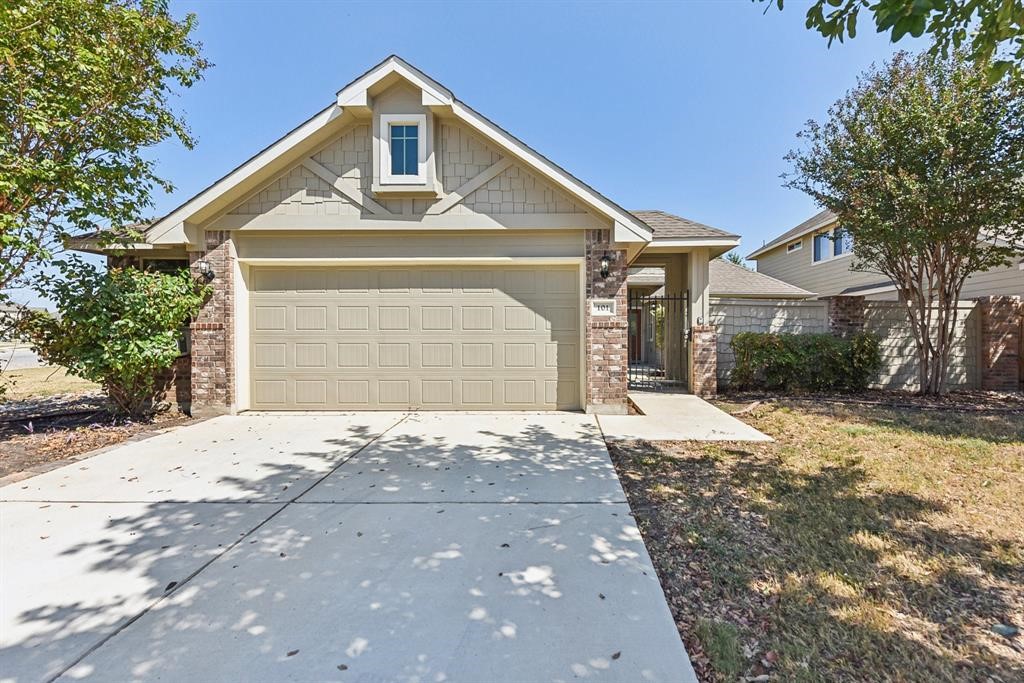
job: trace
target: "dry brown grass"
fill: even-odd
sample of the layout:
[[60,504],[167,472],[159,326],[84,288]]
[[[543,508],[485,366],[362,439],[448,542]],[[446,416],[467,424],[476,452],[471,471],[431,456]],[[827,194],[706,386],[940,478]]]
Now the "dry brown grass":
[[39,367],[4,371],[2,381],[10,383],[4,399],[14,401],[63,394],[77,394],[100,390],[99,385],[70,374],[63,368],[57,367]]
[[[746,676],[769,674],[782,680],[954,680],[1001,681],[1024,680],[1024,635],[1009,639],[992,632],[996,623],[1024,626],[1024,416],[984,415],[947,411],[896,411],[862,406],[790,405],[783,403],[759,408],[740,417],[778,440],[771,444],[634,443],[613,448],[613,455],[684,637],[703,680],[723,680],[722,669],[733,671],[739,655]],[[698,637],[716,623],[716,638]]]

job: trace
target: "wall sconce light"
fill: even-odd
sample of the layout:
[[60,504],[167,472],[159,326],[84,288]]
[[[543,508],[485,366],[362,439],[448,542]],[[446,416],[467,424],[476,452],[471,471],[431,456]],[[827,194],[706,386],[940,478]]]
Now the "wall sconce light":
[[610,273],[610,255],[606,252],[602,257],[600,263],[600,274],[602,278],[608,278]]
[[208,283],[212,281],[215,277],[213,269],[207,260],[203,259],[199,259],[195,264],[197,270],[200,276]]

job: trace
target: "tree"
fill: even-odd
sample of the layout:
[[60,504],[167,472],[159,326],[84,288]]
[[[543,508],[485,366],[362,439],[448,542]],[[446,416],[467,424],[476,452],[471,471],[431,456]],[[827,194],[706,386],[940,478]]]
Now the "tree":
[[198,312],[210,288],[196,282],[185,269],[176,274],[148,272],[134,268],[100,270],[76,257],[65,261],[55,261],[61,275],[40,275],[35,286],[38,292],[56,302],[58,316],[39,312],[24,319],[22,326],[36,351],[49,363],[66,367],[70,373],[100,383],[118,410],[131,417],[141,417],[151,406],[159,372],[170,367],[179,354],[178,341],[183,323]]
[[741,256],[739,252],[732,250],[724,255],[724,260],[744,268],[750,270],[746,263],[745,259]]
[[984,67],[959,54],[947,59],[898,53],[889,63],[862,74],[855,88],[830,108],[826,123],[808,122],[798,136],[805,146],[786,155],[793,167],[785,185],[804,191],[838,215],[839,225],[853,239],[854,269],[882,273],[893,281],[905,306],[918,352],[921,393],[944,394],[950,350],[958,314],[957,304],[965,279],[973,273],[1008,264],[1024,240],[1024,95],[1019,84],[1007,78],[992,84]]
[[182,119],[173,112],[168,101],[176,86],[187,88],[194,84],[209,64],[200,54],[201,45],[190,37],[196,22],[193,14],[178,22],[169,14],[166,0],[8,0],[0,4],[0,291],[21,283],[29,266],[49,258],[66,234],[133,223],[150,203],[154,186],[170,191],[171,185],[156,175],[153,161],[141,156],[144,149],[173,137],[190,149],[196,143]]
[[[988,65],[989,76],[994,81],[1011,72],[1016,77],[1024,76],[1024,0],[815,0],[806,12],[806,26],[816,30],[827,39],[830,46],[834,40],[856,37],[857,21],[863,9],[873,15],[877,32],[890,32],[892,42],[897,42],[906,35],[918,37],[926,33],[933,39],[931,54],[947,58],[967,44],[970,56],[976,63]],[[784,0],[759,0],[775,4],[781,12]]]

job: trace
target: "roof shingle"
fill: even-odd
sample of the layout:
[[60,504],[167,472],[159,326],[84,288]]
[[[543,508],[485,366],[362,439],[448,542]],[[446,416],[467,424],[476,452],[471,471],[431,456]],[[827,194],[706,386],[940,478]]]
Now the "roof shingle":
[[704,237],[711,238],[736,238],[740,236],[659,210],[638,210],[630,212],[649,226],[654,234],[654,241],[684,238]]
[[[815,297],[814,293],[758,272],[750,270],[717,257],[709,262],[709,282],[711,295],[718,297],[796,298],[801,299]],[[662,268],[652,267],[643,267],[635,270],[628,275],[627,281],[628,285],[660,285],[664,283],[664,273]]]

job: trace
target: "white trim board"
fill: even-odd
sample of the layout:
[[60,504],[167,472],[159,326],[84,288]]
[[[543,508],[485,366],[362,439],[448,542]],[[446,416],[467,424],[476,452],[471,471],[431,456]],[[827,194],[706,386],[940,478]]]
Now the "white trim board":
[[238,230],[246,232],[306,230],[409,231],[493,230],[513,229],[518,230],[555,230],[606,229],[610,226],[591,214],[468,214],[456,215],[446,214],[404,218],[395,214],[373,216],[369,215],[335,215],[309,216],[270,214],[243,215],[227,213],[211,223],[207,228],[225,230]]
[[324,266],[347,267],[393,265],[417,266],[454,265],[504,265],[508,266],[521,265],[573,265],[585,263],[584,257],[534,257],[512,256],[510,257],[406,257],[388,258],[368,257],[364,258],[352,257],[319,258],[291,257],[261,257],[239,258],[240,263],[252,266],[280,266],[284,267],[305,266]]

